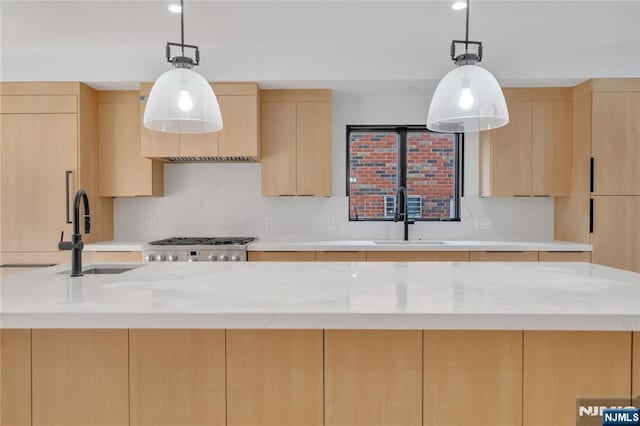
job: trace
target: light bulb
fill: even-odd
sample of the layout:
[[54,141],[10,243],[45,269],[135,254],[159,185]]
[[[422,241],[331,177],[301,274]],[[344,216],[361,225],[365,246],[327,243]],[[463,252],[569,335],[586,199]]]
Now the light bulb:
[[456,1],[451,6],[453,10],[461,10],[466,8],[467,6],[467,2],[465,1]]
[[168,6],[168,10],[174,13],[181,13],[182,11],[182,7],[178,4],[172,4]]
[[470,109],[473,105],[475,100],[474,99],[471,93],[471,92],[470,88],[463,88],[458,102],[459,106],[463,109],[466,110]]
[[188,90],[184,89],[180,91],[180,98],[179,96],[178,106],[181,110],[186,112],[190,111],[193,107],[193,102],[191,98]]

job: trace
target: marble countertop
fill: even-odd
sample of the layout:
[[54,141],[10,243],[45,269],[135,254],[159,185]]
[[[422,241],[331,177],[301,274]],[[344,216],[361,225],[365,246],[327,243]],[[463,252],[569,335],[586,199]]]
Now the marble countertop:
[[75,279],[59,272],[69,269],[67,264],[3,278],[0,284],[0,322],[2,328],[340,328],[363,329],[494,329],[527,330],[640,330],[640,274],[586,263],[486,263],[482,262],[378,263],[289,263],[285,262],[201,263],[131,263],[138,268],[118,275],[87,275]]
[[447,240],[443,241],[423,240],[402,241],[398,240],[360,241],[356,240],[352,241],[268,241],[258,240],[248,245],[248,251],[588,251],[592,251],[592,245],[562,241],[537,242],[515,241],[467,241]]
[[[450,240],[446,241],[416,240],[406,242],[395,240],[382,240],[378,241],[366,240],[337,240],[315,241],[280,241],[258,240],[248,245],[248,251],[592,251],[592,245],[561,241],[537,242],[515,241],[462,241]],[[141,251],[147,243],[141,242],[106,241],[86,244],[84,250],[89,251]]]

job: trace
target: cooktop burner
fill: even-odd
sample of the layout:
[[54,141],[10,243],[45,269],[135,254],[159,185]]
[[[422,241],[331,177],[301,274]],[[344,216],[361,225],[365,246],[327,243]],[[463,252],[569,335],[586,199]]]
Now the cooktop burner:
[[184,246],[199,245],[244,245],[257,239],[253,237],[174,237],[155,241],[148,243],[151,245],[180,245]]

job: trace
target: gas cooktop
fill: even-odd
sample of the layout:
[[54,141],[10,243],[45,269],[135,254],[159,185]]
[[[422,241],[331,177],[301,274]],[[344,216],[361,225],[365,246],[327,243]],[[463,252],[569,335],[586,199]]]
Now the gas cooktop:
[[163,245],[184,246],[205,245],[209,246],[214,245],[245,245],[257,239],[253,237],[174,237],[150,242],[149,245]]

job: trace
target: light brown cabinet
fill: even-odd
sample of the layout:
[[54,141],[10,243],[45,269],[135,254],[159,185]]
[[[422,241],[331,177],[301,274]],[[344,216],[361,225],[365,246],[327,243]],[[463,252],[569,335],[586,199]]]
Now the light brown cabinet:
[[[83,189],[89,194],[92,224],[91,233],[82,238],[87,242],[113,239],[113,207],[111,198],[99,197],[98,179],[97,108],[95,90],[81,83],[1,83],[2,93],[2,111],[0,115],[1,139],[0,153],[2,170],[1,182],[2,216],[0,230],[2,257],[0,263],[17,263],[14,258],[30,253],[57,254],[61,231],[65,232],[66,238],[70,238],[71,226],[65,222],[72,217],[73,197],[77,189]],[[67,182],[70,195],[67,204],[66,193]]]
[[598,196],[593,198],[593,231],[592,235],[593,255],[593,263],[640,272],[640,196]]
[[194,425],[222,426],[226,424],[225,389],[225,330],[173,330],[131,329],[129,333],[129,362],[130,422],[131,426]]
[[99,195],[106,197],[162,196],[164,192],[163,171],[163,163],[145,158],[140,155],[141,123],[139,112],[140,107],[139,92],[135,91],[99,91],[97,95],[98,108],[99,184]]
[[631,396],[635,398],[640,397],[640,332],[632,332],[632,365],[631,369],[632,373],[632,391]]
[[542,262],[591,262],[591,252],[559,252],[539,252],[539,261]]
[[465,251],[370,251],[365,254],[368,262],[418,262],[441,261],[464,262],[469,260],[469,252]]
[[640,173],[637,168],[640,161],[640,123],[637,118],[640,114],[640,79],[592,79],[573,88],[573,113],[574,127],[572,139],[572,190],[570,196],[556,199],[554,238],[593,244],[592,262],[600,264],[640,272],[640,230],[637,225],[640,201]]
[[481,196],[555,196],[568,195],[570,191],[571,121],[571,90],[566,88],[550,88],[530,89],[504,89],[510,116],[510,123],[505,127],[480,133],[481,182]]
[[539,260],[538,256],[538,252],[522,252],[513,251],[515,252],[483,251],[474,251],[470,253],[470,261],[481,261],[485,262],[489,261],[496,262],[536,262]]
[[311,262],[315,261],[315,252],[311,251],[302,251],[298,252],[288,251],[276,251],[270,252],[266,251],[264,252],[248,252],[248,261],[282,262]]
[[[200,134],[182,134],[166,133],[150,130],[141,125],[141,156],[159,159],[166,161],[190,161],[195,159],[206,161],[254,161],[260,159],[260,113],[259,109],[260,93],[256,83],[212,83],[212,87],[217,97],[223,121],[223,129],[219,132]],[[152,86],[148,83],[142,83],[140,87],[140,121],[142,121],[147,98]]]
[[366,252],[356,252],[358,251],[346,252],[343,251],[337,252],[319,251],[315,253],[315,261],[324,262],[328,261],[329,262],[343,261],[350,262],[361,262],[366,261]]
[[523,426],[555,425],[560,426],[576,426],[576,403],[578,398],[630,398],[631,346],[631,332],[524,331],[523,406]]
[[294,195],[305,196],[330,196],[332,180],[332,112],[331,90],[263,90],[261,95],[262,127],[262,194],[266,196]]
[[418,330],[325,330],[325,425],[330,426],[344,425],[354,426],[387,425],[420,426],[422,421],[422,332]]
[[15,426],[31,426],[31,330],[0,329],[0,390],[0,424]]
[[111,425],[109,426],[129,425],[129,395],[128,330],[68,330],[40,329],[32,331],[32,413],[34,426],[49,425],[86,426]]
[[522,331],[448,331],[424,330],[424,402],[423,409],[425,426],[455,425],[500,426],[512,426],[522,422]]
[[228,330],[226,343],[227,351],[227,426],[263,425],[298,426],[320,426],[324,424],[323,383],[323,330]]

